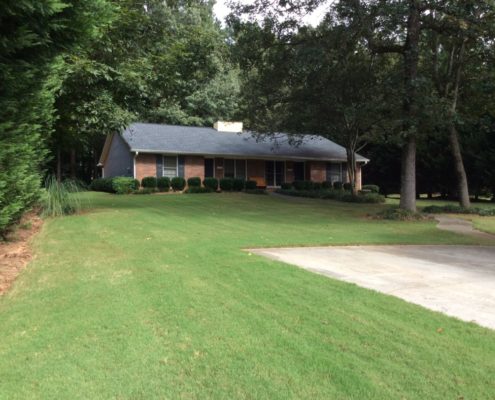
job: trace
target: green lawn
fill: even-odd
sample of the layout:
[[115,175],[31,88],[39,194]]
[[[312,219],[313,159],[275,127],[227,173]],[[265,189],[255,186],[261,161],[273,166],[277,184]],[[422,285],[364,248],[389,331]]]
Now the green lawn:
[[34,243],[36,256],[8,293],[0,299],[0,399],[58,398],[63,399],[205,399],[495,399],[495,332],[441,315],[400,300],[240,251],[243,247],[333,244],[426,243],[475,244],[472,239],[437,230],[434,222],[401,222],[372,220],[365,216],[381,207],[307,199],[237,194],[126,196],[87,193],[92,208],[80,215],[48,221]]

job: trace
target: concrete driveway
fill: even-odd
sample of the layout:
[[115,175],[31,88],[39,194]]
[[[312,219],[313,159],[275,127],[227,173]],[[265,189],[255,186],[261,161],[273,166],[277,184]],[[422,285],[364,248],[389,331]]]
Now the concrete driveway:
[[483,326],[495,329],[495,247],[457,246],[342,246],[332,247],[249,249],[250,252],[295,265],[317,273],[379,291],[463,320],[475,322]]

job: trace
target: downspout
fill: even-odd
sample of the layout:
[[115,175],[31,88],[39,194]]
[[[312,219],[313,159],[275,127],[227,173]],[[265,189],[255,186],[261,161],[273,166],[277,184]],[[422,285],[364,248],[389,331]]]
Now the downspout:
[[136,150],[133,160],[133,178],[136,179],[136,159],[139,154],[138,150],[137,152]]

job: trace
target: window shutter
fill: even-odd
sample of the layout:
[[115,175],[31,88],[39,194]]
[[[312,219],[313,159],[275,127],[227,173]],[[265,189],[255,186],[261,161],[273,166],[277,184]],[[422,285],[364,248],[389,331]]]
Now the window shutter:
[[178,158],[178,176],[180,177],[184,177],[184,172],[185,158],[183,155],[179,155]]
[[158,177],[162,177],[163,175],[163,156],[159,154],[157,154],[156,157],[156,176]]

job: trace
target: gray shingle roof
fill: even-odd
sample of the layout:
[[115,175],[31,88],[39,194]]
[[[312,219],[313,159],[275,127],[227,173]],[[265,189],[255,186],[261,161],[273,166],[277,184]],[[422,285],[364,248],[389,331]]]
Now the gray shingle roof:
[[[130,147],[131,151],[177,154],[197,154],[213,156],[257,157],[292,159],[308,159],[330,161],[346,161],[346,155],[345,148],[329,140],[316,136],[303,135],[300,145],[293,145],[289,143],[287,134],[276,134],[276,140],[269,139],[257,140],[251,132],[236,133],[228,132],[220,132],[212,128],[168,125],[143,123],[132,123],[123,133],[123,137]],[[357,161],[370,161],[357,154]]]

